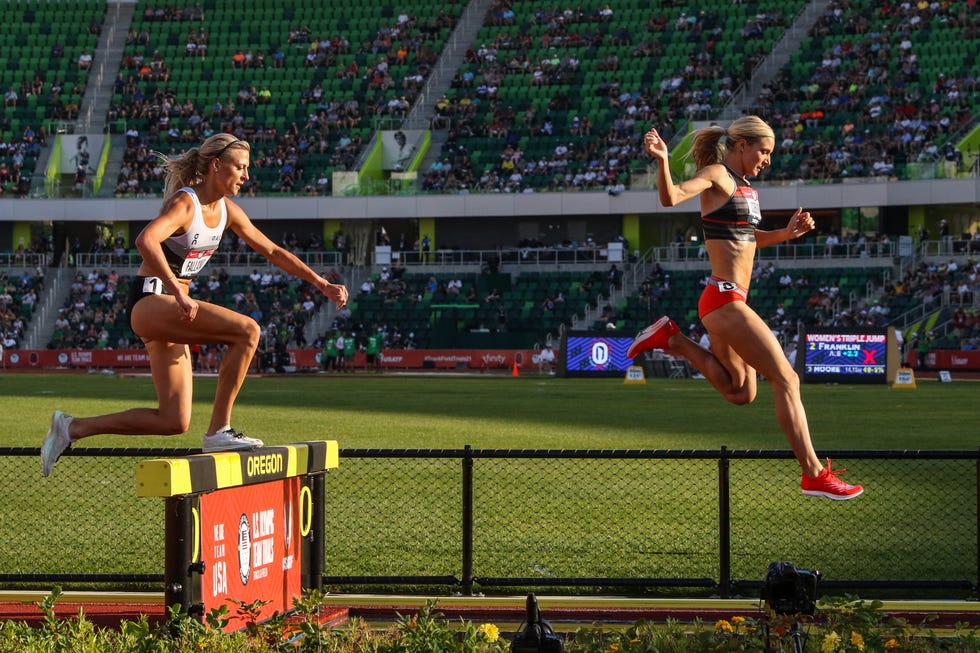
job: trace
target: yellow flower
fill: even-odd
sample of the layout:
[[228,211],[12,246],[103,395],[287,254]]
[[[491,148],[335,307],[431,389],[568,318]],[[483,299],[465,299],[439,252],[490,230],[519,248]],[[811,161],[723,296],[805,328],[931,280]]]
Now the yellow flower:
[[856,647],[860,651],[864,651],[864,643],[863,636],[859,633],[855,631],[852,631],[850,639],[852,645]]
[[720,631],[724,633],[730,633],[734,631],[732,624],[728,621],[723,619],[717,621],[715,625],[715,629]]
[[894,638],[887,640],[884,644],[884,648],[887,650],[894,650],[900,648],[900,643],[895,639]]
[[487,623],[488,624],[481,624],[478,628],[478,632],[487,642],[496,642],[499,637],[499,629],[496,625]]
[[745,618],[741,616],[733,616],[731,620],[731,624],[737,625],[745,622]]
[[840,641],[840,637],[836,632],[832,631],[825,636],[821,645],[821,649],[822,653],[835,653],[836,650]]
[[619,645],[615,643],[611,643],[609,647],[610,650],[613,651],[618,651],[619,649]]

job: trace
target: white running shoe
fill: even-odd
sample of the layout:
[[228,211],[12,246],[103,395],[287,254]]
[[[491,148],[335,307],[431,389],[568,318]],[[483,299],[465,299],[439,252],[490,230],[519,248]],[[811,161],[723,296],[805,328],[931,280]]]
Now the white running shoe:
[[45,437],[41,447],[41,466],[42,476],[46,477],[50,475],[55,464],[63,453],[72,446],[69,434],[69,430],[73,417],[57,410],[53,414],[50,428]]
[[202,449],[204,453],[241,450],[249,450],[262,447],[264,443],[259,439],[248,437],[240,433],[229,427],[212,435],[205,435]]

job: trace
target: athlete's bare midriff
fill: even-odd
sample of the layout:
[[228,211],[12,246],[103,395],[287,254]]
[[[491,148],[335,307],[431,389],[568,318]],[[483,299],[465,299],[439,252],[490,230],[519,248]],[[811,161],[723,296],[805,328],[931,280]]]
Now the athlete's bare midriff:
[[[137,276],[144,277],[153,277],[158,276],[143,262],[140,266],[137,272]],[[175,280],[180,283],[182,283],[185,287],[189,287],[189,280],[176,277]]]
[[711,264],[712,275],[721,279],[733,282],[747,289],[750,285],[756,249],[756,242],[750,241],[708,240],[705,245]]

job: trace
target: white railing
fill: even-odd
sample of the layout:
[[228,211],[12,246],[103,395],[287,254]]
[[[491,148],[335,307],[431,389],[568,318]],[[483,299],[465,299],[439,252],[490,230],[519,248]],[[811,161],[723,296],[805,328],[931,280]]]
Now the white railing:
[[11,253],[0,253],[0,269],[5,270],[15,270],[19,268],[23,268],[42,269],[47,266],[48,256],[50,255],[39,253]]
[[[118,255],[113,252],[80,253],[74,254],[74,266],[80,268],[116,268],[123,269],[140,267],[142,256],[134,250]],[[213,255],[209,262],[209,268],[257,268],[264,269],[271,266],[266,258],[250,250],[246,252],[220,252]],[[296,256],[313,269],[320,270],[331,267],[344,265],[344,255],[334,251],[326,252],[295,252]]]
[[[898,244],[893,242],[883,243],[879,242],[853,243],[848,242],[834,245],[819,243],[786,243],[757,250],[757,258],[761,260],[782,261],[824,261],[832,259],[841,260],[844,264],[857,265],[873,261],[879,264],[891,265],[898,254]],[[707,256],[702,242],[696,243],[673,243],[669,246],[651,248],[646,258],[654,262],[669,263],[704,261],[707,265]]]

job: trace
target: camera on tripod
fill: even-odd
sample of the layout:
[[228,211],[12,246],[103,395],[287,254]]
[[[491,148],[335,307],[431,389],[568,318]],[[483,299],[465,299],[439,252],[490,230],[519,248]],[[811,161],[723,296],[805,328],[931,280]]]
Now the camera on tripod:
[[555,632],[549,623],[540,616],[536,597],[534,593],[528,593],[526,601],[525,627],[513,637],[510,649],[511,653],[563,653],[563,638]]
[[785,561],[771,563],[767,571],[762,592],[762,597],[770,609],[778,614],[789,615],[813,615],[816,607],[817,583],[820,577],[819,571],[796,567],[792,562]]

